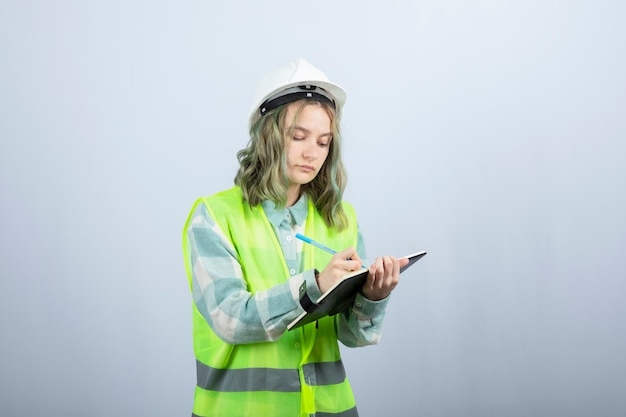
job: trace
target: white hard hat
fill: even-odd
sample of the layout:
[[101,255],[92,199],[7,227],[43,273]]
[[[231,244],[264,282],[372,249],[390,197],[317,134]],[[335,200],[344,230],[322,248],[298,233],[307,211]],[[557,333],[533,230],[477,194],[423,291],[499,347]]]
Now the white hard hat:
[[263,77],[258,84],[256,90],[254,104],[251,110],[250,121],[250,127],[260,117],[268,111],[281,105],[304,98],[314,98],[330,101],[340,114],[346,99],[346,91],[338,85],[329,81],[328,77],[321,71],[303,59],[299,58],[294,61],[274,68]]

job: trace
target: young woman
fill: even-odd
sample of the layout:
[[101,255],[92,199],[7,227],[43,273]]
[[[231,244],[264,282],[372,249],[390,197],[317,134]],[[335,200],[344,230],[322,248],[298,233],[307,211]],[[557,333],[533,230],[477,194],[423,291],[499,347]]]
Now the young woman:
[[[237,154],[240,165],[233,188],[208,197],[198,199],[191,211],[184,230],[184,256],[193,299],[194,349],[198,367],[193,416],[358,416],[355,401],[341,360],[338,340],[350,348],[378,343],[387,298],[398,282],[400,268],[408,261],[388,256],[379,258],[370,266],[367,281],[351,307],[337,315],[288,331],[287,325],[303,312],[305,303],[314,302],[346,273],[361,268],[365,258],[365,249],[353,207],[342,201],[346,178],[341,156],[340,115],[345,99],[345,90],[328,80],[325,74],[303,59],[275,68],[262,79],[250,119],[250,143]],[[294,238],[297,232],[342,251],[332,255]]]

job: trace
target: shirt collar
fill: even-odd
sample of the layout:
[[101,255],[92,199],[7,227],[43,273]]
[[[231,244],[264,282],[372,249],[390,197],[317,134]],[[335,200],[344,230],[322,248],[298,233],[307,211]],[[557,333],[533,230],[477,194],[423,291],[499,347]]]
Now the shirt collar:
[[304,193],[303,193],[296,203],[290,207],[277,208],[275,203],[269,200],[266,200],[261,203],[262,207],[271,223],[275,225],[278,225],[287,218],[288,213],[293,220],[288,222],[292,224],[294,223],[301,226],[305,223],[308,212],[308,199]]

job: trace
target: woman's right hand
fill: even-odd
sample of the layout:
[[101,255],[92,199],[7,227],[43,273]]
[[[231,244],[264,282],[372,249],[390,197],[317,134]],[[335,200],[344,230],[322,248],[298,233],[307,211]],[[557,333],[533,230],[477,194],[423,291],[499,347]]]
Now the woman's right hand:
[[348,273],[362,268],[362,262],[354,248],[350,247],[334,255],[324,269],[317,277],[317,283],[322,295],[331,288],[331,287]]

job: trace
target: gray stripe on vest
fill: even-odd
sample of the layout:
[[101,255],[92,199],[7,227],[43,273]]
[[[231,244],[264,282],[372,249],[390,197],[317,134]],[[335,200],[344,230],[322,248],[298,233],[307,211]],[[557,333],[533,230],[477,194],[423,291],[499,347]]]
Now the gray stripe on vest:
[[358,412],[356,407],[353,408],[342,412],[336,413],[328,413],[318,412],[312,416],[317,417],[359,417]]
[[297,370],[289,369],[259,368],[229,369],[223,369],[213,368],[204,364],[196,360],[197,368],[197,385],[201,388],[214,391],[227,392],[265,391],[286,392],[300,392],[300,382]]
[[306,383],[312,386],[341,384],[346,378],[346,373],[342,361],[339,360],[334,362],[322,362],[306,364],[303,367]]
[[[196,360],[197,370],[197,385],[201,388],[214,391],[227,392],[266,391],[283,392],[300,392],[300,380],[297,370],[291,369],[259,368],[229,369],[220,369],[211,367]],[[306,383],[312,386],[338,384],[344,382],[346,375],[342,362],[340,360],[335,362],[327,362],[308,364],[304,365],[304,374]]]
[[[356,407],[352,408],[352,409],[337,413],[326,413],[318,412],[315,414],[311,415],[311,417],[359,417],[358,412]],[[202,417],[193,413],[192,413],[191,417]]]

